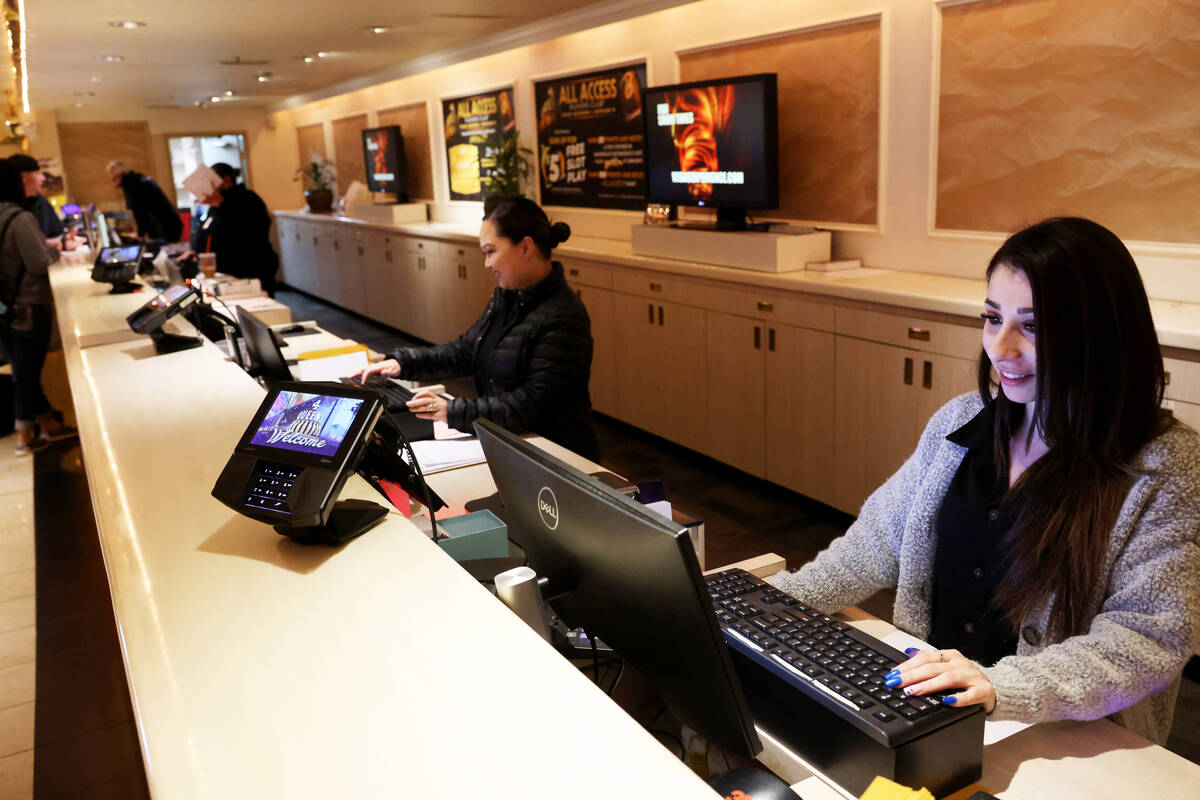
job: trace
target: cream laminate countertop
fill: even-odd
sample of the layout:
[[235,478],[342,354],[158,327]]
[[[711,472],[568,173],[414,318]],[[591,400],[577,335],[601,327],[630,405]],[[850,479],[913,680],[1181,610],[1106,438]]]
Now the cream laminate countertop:
[[[750,287],[807,293],[973,318],[981,312],[987,287],[982,278],[972,279],[917,272],[869,268],[847,273],[821,273],[802,270],[775,274],[635,255],[629,241],[583,237],[573,237],[555,249],[556,257],[577,258],[683,276],[738,283]],[[315,214],[305,211],[276,211],[275,215],[310,222],[348,225],[419,237],[439,239],[460,244],[477,242],[479,228],[462,224],[436,223],[393,225],[329,214]],[[1152,298],[1151,307],[1162,345],[1200,352],[1200,304]]]

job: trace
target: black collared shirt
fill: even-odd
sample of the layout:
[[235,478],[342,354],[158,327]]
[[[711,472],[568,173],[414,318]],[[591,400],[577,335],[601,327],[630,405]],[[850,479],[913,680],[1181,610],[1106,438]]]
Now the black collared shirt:
[[1016,522],[1022,504],[1019,496],[1004,502],[1008,487],[1008,475],[997,475],[994,454],[994,416],[987,407],[970,421],[946,437],[950,441],[965,447],[967,451],[943,501],[937,517],[937,543],[934,565],[930,642],[936,647],[957,649],[970,658],[986,666],[1017,652],[1017,636],[991,602],[1004,573],[1005,549],[1003,538]]

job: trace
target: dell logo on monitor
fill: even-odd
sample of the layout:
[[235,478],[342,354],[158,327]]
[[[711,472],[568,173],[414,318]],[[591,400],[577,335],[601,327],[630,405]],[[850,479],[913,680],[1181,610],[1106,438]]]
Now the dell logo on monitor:
[[552,490],[548,487],[543,487],[539,492],[537,500],[538,511],[544,524],[551,530],[556,530],[559,520],[559,513],[557,500]]

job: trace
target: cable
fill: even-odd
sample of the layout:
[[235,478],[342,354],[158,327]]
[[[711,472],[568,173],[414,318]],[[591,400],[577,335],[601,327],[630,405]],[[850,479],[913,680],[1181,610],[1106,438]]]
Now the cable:
[[600,685],[598,657],[598,649],[595,638],[590,631],[584,630],[585,634],[587,635],[591,646],[594,684]]
[[625,660],[621,657],[620,659],[618,671],[615,679],[608,689],[607,694],[611,697],[617,685],[622,678],[625,667]]
[[436,514],[433,506],[428,485],[424,478],[420,465],[411,444],[396,420],[385,406],[384,411],[395,429],[404,448],[407,452],[413,468],[418,479],[418,485],[422,491],[421,499],[425,504],[431,524],[432,541],[439,542],[439,537],[436,520]]

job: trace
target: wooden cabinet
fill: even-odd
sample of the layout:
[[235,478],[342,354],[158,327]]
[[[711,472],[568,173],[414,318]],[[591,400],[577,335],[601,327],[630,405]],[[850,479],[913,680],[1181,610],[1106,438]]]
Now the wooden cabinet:
[[364,292],[364,271],[367,251],[364,240],[364,231],[360,229],[341,232],[334,240],[334,247],[336,255],[336,268],[334,272],[338,295],[341,299],[342,307],[360,314],[366,314],[366,306]]
[[314,262],[313,227],[309,223],[296,220],[285,220],[280,218],[279,233],[284,279],[288,285],[309,293],[317,294],[316,274]]
[[617,384],[621,387],[616,402],[617,417],[684,446],[703,450],[707,424],[705,311],[701,309],[668,302],[653,302],[644,298],[614,291],[613,314],[616,348],[620,355]]
[[835,395],[836,400],[835,425],[837,451],[833,506],[856,515],[866,497],[895,472],[913,451],[925,425],[934,412],[950,399],[974,388],[976,361],[838,336],[836,347]]
[[614,293],[607,289],[581,285],[574,288],[588,311],[593,341],[593,358],[589,386],[593,409],[602,413],[617,416],[617,400],[619,392],[616,335],[614,316]]
[[443,291],[447,301],[443,309],[446,340],[456,338],[466,331],[481,315],[493,291],[495,284],[492,274],[484,268],[482,254],[477,246],[447,243],[443,243],[440,252],[441,274],[446,283]]
[[828,504],[834,504],[837,486],[832,467],[838,453],[835,430],[835,335],[830,332],[768,322],[766,329],[765,378],[766,415],[765,464],[766,479]]
[[[709,310],[706,315],[706,355],[707,433],[699,449],[708,455],[758,477],[765,476],[765,454],[768,438],[767,434],[765,368],[766,324],[759,320]],[[773,431],[771,440],[778,442]]]

